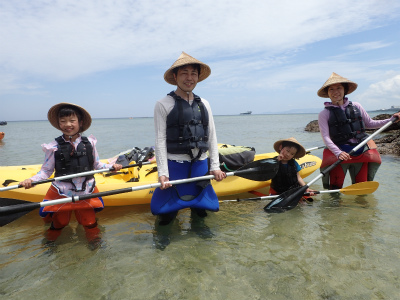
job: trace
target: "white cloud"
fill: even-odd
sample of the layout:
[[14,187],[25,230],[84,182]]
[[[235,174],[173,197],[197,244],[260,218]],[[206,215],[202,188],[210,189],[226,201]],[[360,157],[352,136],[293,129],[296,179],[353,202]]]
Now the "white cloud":
[[225,0],[215,1],[208,0],[191,2],[185,0],[131,1],[67,1],[27,0],[25,1],[4,1],[0,3],[0,42],[1,46],[0,65],[19,73],[42,77],[54,80],[65,80],[100,71],[154,63],[159,64],[176,56],[183,50],[196,54],[200,57],[211,57],[215,58],[228,57],[235,59],[238,55],[260,53],[270,56],[281,52],[295,49],[309,43],[379,26],[378,20],[388,20],[395,15],[400,4],[396,1],[385,1],[386,5],[382,5],[380,1],[354,1],[350,6],[346,0],[336,1],[334,8],[331,1],[316,0],[303,2],[286,0],[280,1],[229,1]]
[[374,50],[384,48],[389,46],[393,43],[385,43],[381,41],[373,41],[371,42],[355,44],[350,45],[345,48],[356,53]]
[[377,95],[382,95],[393,94],[397,99],[400,98],[400,75],[398,75],[394,77],[387,80],[383,81],[373,84],[369,87],[370,90]]
[[[282,56],[278,59],[260,59],[256,60],[249,58],[231,61],[222,61],[213,63],[213,82],[208,84],[218,86],[226,89],[239,87],[250,90],[254,89],[261,90],[300,90],[312,92],[311,97],[315,96],[317,91],[333,72],[338,74],[351,80],[360,80],[364,82],[375,82],[381,78],[386,78],[398,73],[395,71],[387,71],[388,67],[398,70],[400,69],[400,59],[394,60],[385,60],[381,59],[364,61],[352,60],[335,60],[313,61],[305,63],[289,64],[286,62],[290,59]],[[362,85],[359,89],[366,89]]]
[[381,81],[372,84],[360,95],[356,98],[358,99],[373,109],[377,109],[388,108],[393,105],[398,106],[400,102],[400,74],[396,75]]
[[3,94],[10,94],[14,93],[21,94],[41,94],[46,93],[41,90],[42,87],[40,85],[23,81],[16,75],[9,72],[10,73],[1,73],[0,71],[0,95]]

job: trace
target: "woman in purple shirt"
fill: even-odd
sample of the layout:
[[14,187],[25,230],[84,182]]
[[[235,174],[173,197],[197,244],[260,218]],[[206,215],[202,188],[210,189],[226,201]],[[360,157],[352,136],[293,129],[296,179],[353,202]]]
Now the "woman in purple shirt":
[[[381,159],[376,147],[375,143],[371,140],[362,148],[357,151],[352,155],[347,154],[368,136],[364,130],[378,128],[386,124],[391,119],[381,120],[373,120],[359,103],[350,101],[346,96],[356,90],[357,84],[333,72],[330,77],[317,92],[318,96],[325,98],[330,98],[330,101],[324,103],[325,107],[319,114],[318,122],[321,134],[326,147],[323,154],[323,158],[321,168],[321,172],[339,159],[344,161],[323,177],[323,182],[324,188],[335,189],[341,189],[348,169],[353,183],[359,182],[372,181],[381,163]],[[400,117],[400,111],[393,116]]]

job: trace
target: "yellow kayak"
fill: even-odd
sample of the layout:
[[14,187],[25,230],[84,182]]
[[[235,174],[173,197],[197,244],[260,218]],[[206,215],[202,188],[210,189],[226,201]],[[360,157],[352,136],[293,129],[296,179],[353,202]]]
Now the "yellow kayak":
[[[136,167],[124,169],[114,175],[111,173],[100,173],[94,175],[97,185],[100,192],[140,186],[157,183],[158,179],[158,174],[156,168],[156,163],[152,164],[144,165],[140,168]],[[218,196],[224,196],[238,194],[263,188],[270,185],[270,181],[255,181],[236,176],[230,176],[220,182],[213,180],[211,181],[215,191]],[[40,169],[41,165],[27,165],[23,166],[12,166],[0,167],[0,187],[17,184],[25,179],[29,178],[37,173]],[[152,189],[140,190],[132,192],[118,194],[107,196],[103,198],[105,206],[119,206],[143,204],[149,204],[155,188]],[[24,200],[35,202],[41,202],[49,187],[50,183],[41,184],[27,190],[23,188],[0,192],[0,198],[8,198]],[[321,159],[313,155],[308,154],[297,161],[302,168],[300,174],[302,178],[307,177],[320,167],[321,163]],[[254,160],[277,157],[277,153],[256,154]]]

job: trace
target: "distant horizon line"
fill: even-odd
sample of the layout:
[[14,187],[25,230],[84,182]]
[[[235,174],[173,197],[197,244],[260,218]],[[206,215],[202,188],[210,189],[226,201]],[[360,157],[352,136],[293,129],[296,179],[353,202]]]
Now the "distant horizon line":
[[[237,114],[215,115],[213,116],[239,116],[246,117],[254,115],[280,115],[301,114],[315,114],[319,112],[292,112],[288,111],[286,112],[267,112],[261,113],[243,114],[239,113]],[[113,117],[109,118],[105,117],[96,118],[92,118],[93,120],[97,120],[108,119],[108,120],[115,119],[136,119],[153,118],[153,116],[149,117],[143,117]],[[388,109],[383,109],[369,110],[366,112],[379,112],[400,111],[399,109],[395,108],[392,108]],[[30,122],[49,121],[45,119],[41,119],[43,120],[13,120],[9,121],[5,120],[3,121],[10,122]],[[7,126],[5,125],[0,125],[0,129],[1,127],[2,126]]]

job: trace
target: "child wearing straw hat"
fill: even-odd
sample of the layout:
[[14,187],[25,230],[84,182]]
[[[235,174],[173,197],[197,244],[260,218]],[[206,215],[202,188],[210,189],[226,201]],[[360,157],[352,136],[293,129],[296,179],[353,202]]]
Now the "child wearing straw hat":
[[[212,112],[208,101],[194,94],[193,91],[197,84],[205,79],[211,74],[210,66],[183,52],[164,75],[164,79],[167,83],[176,86],[176,90],[171,92],[156,103],[154,110],[154,118],[156,138],[155,148],[159,180],[161,187],[155,190],[151,202],[152,213],[161,217],[160,225],[167,225],[173,220],[180,209],[190,207],[198,216],[203,217],[207,215],[206,210],[218,211],[219,205],[217,197],[211,185],[206,181],[203,186],[195,182],[180,185],[171,188],[170,180],[183,179],[202,176],[209,172],[219,181],[225,178],[226,174],[220,170],[216,134]],[[210,169],[207,162],[207,151],[209,151]],[[182,200],[183,196],[187,199],[189,194],[191,200]]]
[[[90,114],[83,108],[75,104],[69,103],[59,103],[50,108],[48,112],[48,119],[52,126],[60,130],[62,135],[49,144],[43,144],[42,148],[45,153],[45,161],[38,173],[32,177],[19,183],[27,189],[33,187],[32,182],[43,180],[48,178],[55,172],[56,177],[98,169],[110,168],[111,164],[101,163],[95,146],[97,141],[94,136],[85,137],[80,134],[89,128],[92,122]],[[74,210],[77,222],[84,227],[87,239],[92,244],[99,242],[99,231],[95,217],[95,213],[103,209],[104,205],[102,198],[94,198],[75,202],[48,206],[40,209],[40,214],[43,218],[45,222],[52,223],[46,233],[46,237],[49,242],[55,241],[60,234],[62,229],[69,224],[72,212]],[[74,196],[89,194],[98,192],[93,175],[92,176],[78,177],[61,181],[57,180],[53,182],[44,198],[44,201]],[[119,164],[112,164],[115,171],[120,170],[122,166]]]
[[[279,162],[279,168],[277,173],[274,178],[272,178],[269,192],[271,196],[272,195],[277,195],[281,194],[290,189],[306,185],[299,173],[301,169],[300,165],[295,160],[304,157],[306,153],[305,148],[293,137],[287,139],[279,140],[274,143],[274,147],[275,151],[279,154],[277,158]],[[313,190],[307,189],[311,196],[313,194]],[[304,196],[304,199],[308,201],[312,198]]]
[[[381,159],[374,142],[370,140],[365,147],[360,149],[352,155],[348,154],[355,146],[364,140],[368,136],[364,129],[373,129],[378,128],[388,123],[390,119],[382,120],[372,120],[360,103],[349,101],[347,96],[356,90],[358,85],[354,82],[335,73],[333,73],[318,91],[318,96],[324,98],[330,98],[330,101],[324,103],[325,108],[319,113],[318,121],[321,134],[324,142],[327,148],[323,151],[323,158],[321,166],[322,172],[339,158],[344,161],[332,170],[322,179],[324,188],[335,189],[341,189],[348,169],[353,183],[372,181],[381,163]],[[400,117],[400,111],[393,116]]]

